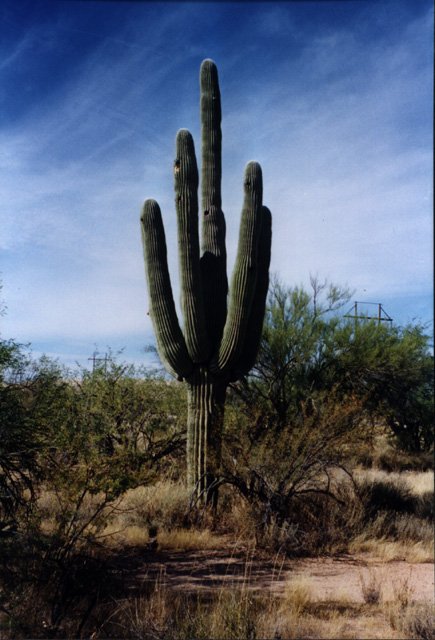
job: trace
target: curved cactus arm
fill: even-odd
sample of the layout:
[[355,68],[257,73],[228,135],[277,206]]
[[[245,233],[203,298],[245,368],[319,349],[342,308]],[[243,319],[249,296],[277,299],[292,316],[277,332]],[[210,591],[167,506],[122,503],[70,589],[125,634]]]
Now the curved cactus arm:
[[226,231],[225,220],[221,207],[221,178],[222,174],[221,161],[221,103],[217,67],[211,59],[203,60],[200,72],[200,82],[201,98],[200,102],[202,147],[202,166],[201,180],[202,202],[202,222],[201,267],[207,330],[213,351],[215,350],[221,339],[227,312],[227,304],[228,284],[226,268],[226,258],[225,235]]
[[254,365],[256,360],[261,337],[265,312],[267,295],[269,284],[269,270],[271,255],[272,225],[271,211],[263,205],[262,212],[261,232],[258,246],[257,273],[257,277],[254,296],[252,303],[251,312],[246,331],[246,335],[242,352],[234,374],[233,380],[237,380],[242,376],[247,374]]
[[201,363],[206,361],[209,356],[209,346],[206,332],[200,266],[198,227],[198,173],[193,139],[189,131],[183,129],[178,132],[176,140],[176,158],[174,168],[178,237],[180,272],[181,303],[184,320],[184,336],[188,352],[194,363]]
[[246,331],[251,312],[257,277],[257,257],[262,217],[262,174],[260,165],[255,162],[251,162],[246,166],[244,183],[245,195],[240,226],[238,250],[230,287],[230,298],[227,318],[219,352],[212,364],[213,370],[222,374],[228,373],[238,360],[242,351],[246,335]]
[[164,229],[159,204],[153,200],[147,200],[144,204],[141,217],[141,224],[146,274],[150,303],[150,313],[156,337],[159,354],[165,366],[170,374],[179,378],[186,378],[192,372],[193,364],[188,354],[185,342],[180,328],[173,298],[167,262],[167,253]]

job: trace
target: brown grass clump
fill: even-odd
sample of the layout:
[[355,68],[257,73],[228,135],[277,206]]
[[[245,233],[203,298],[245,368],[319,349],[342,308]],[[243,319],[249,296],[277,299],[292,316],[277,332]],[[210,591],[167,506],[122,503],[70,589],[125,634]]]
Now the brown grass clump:
[[435,636],[435,619],[432,604],[425,604],[421,605],[415,605],[407,610],[405,615],[400,625],[401,629],[410,637],[420,640],[432,640]]
[[359,574],[362,594],[365,604],[374,605],[380,604],[383,600],[383,577],[379,572],[372,568],[368,570],[368,576],[361,573]]
[[284,608],[291,610],[295,614],[299,615],[306,611],[309,604],[311,603],[312,599],[309,582],[302,576],[295,578],[287,583],[284,593],[283,604]]

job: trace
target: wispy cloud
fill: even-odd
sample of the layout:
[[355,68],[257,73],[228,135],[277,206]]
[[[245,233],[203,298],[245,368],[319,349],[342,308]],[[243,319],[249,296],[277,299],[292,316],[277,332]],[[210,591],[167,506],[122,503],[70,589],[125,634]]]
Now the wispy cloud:
[[[61,353],[61,344],[90,345],[112,340],[147,344],[151,335],[142,262],[138,218],[143,199],[153,197],[159,201],[165,221],[170,265],[176,298],[178,289],[175,220],[171,169],[176,129],[186,126],[192,130],[199,150],[198,67],[203,57],[216,57],[220,70],[223,105],[223,200],[227,221],[230,268],[234,260],[242,198],[242,179],[245,162],[256,158],[263,165],[266,202],[273,212],[274,228],[272,268],[288,283],[306,282],[311,271],[376,297],[423,295],[430,298],[431,224],[431,91],[432,63],[427,49],[431,39],[431,11],[419,12],[385,35],[378,23],[376,34],[370,33],[368,12],[363,27],[348,22],[312,25],[288,4],[253,4],[248,13],[244,5],[169,3],[164,12],[151,5],[134,5],[118,30],[99,36],[70,74],[11,122],[0,129],[0,177],[4,296],[9,309],[2,332]],[[29,61],[31,45],[49,30],[46,22],[23,34],[4,52],[9,67]],[[50,41],[76,37],[73,17],[63,21],[61,13]],[[376,14],[376,3],[371,10],[388,32],[384,14]],[[234,25],[227,22],[234,11]]]

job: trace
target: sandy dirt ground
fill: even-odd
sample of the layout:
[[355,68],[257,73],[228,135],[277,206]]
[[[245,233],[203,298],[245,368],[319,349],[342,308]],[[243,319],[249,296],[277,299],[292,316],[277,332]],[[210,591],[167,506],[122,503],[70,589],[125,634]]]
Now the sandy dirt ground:
[[204,592],[225,587],[272,591],[278,596],[284,593],[289,581],[301,581],[308,586],[312,598],[319,601],[339,601],[346,600],[356,603],[364,602],[362,583],[367,583],[372,579],[381,584],[384,601],[393,600],[398,589],[406,584],[415,601],[434,601],[434,565],[430,563],[411,564],[403,561],[379,562],[369,556],[362,555],[354,556],[345,555],[338,557],[283,560],[278,557],[273,561],[243,550],[220,549],[213,551],[208,550],[194,551],[158,551],[133,561],[129,572],[133,580],[128,582],[137,586],[158,577],[160,582],[171,589]]

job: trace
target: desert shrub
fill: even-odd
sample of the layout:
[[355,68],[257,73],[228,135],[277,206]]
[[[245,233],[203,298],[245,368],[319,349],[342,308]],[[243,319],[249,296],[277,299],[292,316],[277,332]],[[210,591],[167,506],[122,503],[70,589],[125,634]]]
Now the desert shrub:
[[1,572],[4,610],[7,614],[7,627],[10,634],[1,637],[21,638],[80,637],[82,630],[86,625],[98,601],[114,594],[120,585],[118,574],[105,556],[93,545],[72,548],[66,553],[65,541],[55,537],[42,534],[39,529],[29,530],[25,533],[18,534],[14,540],[3,541],[1,548]]
[[218,510],[214,525],[215,528],[222,533],[229,533],[235,538],[244,542],[249,545],[255,541],[255,532],[257,517],[251,504],[238,492],[234,491],[234,487],[224,485],[221,490],[219,500]]
[[113,587],[112,571],[99,545],[98,538],[116,508],[120,497],[127,489],[152,482],[182,457],[184,442],[180,432],[175,397],[176,389],[162,380],[139,380],[131,368],[108,359],[105,369],[97,369],[92,373],[83,371],[80,378],[72,380],[56,364],[44,359],[36,363],[16,357],[2,370],[1,401],[9,409],[1,414],[0,435],[7,434],[8,438],[0,438],[0,484],[6,488],[8,501],[0,500],[0,524],[12,519],[13,526],[2,530],[6,534],[0,537],[0,601],[13,637],[76,637],[90,618],[98,600]]
[[51,421],[64,414],[63,405],[67,403],[68,391],[67,386],[62,379],[62,369],[44,357],[35,362],[25,346],[9,341],[0,340],[0,529],[17,528],[16,513],[26,507],[31,508],[36,495],[38,485],[44,473],[44,466],[40,458],[40,452],[46,450],[50,439],[49,428]]
[[358,438],[360,403],[351,396],[338,403],[336,394],[332,392],[306,405],[297,423],[289,423],[278,430],[272,425],[265,423],[261,430],[253,430],[250,421],[230,413],[224,438],[223,457],[223,477],[225,482],[236,488],[250,506],[258,545],[294,553],[319,553],[341,543],[349,534],[349,529],[356,524],[358,507],[353,496],[352,481],[342,464],[353,439]]
[[263,505],[257,505],[255,517],[256,525],[256,541],[258,546],[274,551],[291,555],[315,556],[331,552],[344,551],[350,538],[354,536],[359,529],[360,519],[360,506],[349,486],[336,491],[334,497],[315,492],[311,497],[294,498],[289,505],[284,518],[272,513],[267,513]]
[[270,287],[260,348],[256,365],[246,381],[238,385],[238,391],[245,404],[245,411],[249,415],[254,429],[263,427],[265,422],[274,423],[278,430],[290,422],[295,424],[303,412],[303,407],[319,394],[326,394],[332,391],[343,399],[351,393],[361,401],[360,423],[365,426],[367,442],[372,436],[373,428],[381,423],[388,431],[395,448],[411,453],[429,452],[433,447],[434,401],[433,390],[433,357],[430,344],[431,340],[424,326],[416,325],[387,327],[377,322],[353,322],[343,317],[342,308],[349,303],[351,292],[347,289],[311,278],[311,292],[299,287],[287,288],[275,277]]

